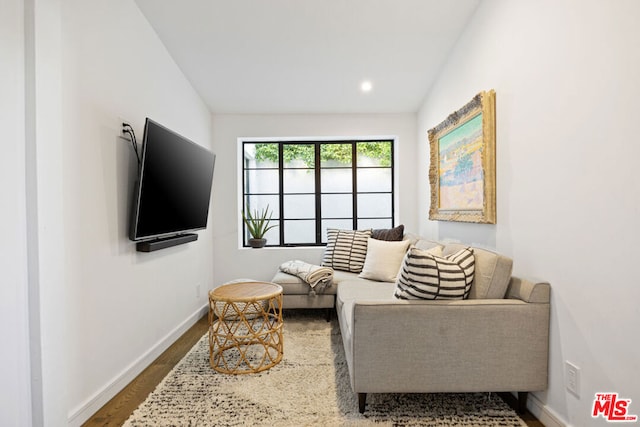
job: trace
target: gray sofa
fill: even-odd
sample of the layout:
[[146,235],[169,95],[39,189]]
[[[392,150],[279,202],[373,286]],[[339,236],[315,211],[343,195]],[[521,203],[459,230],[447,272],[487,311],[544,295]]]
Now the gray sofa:
[[[335,305],[340,326],[352,389],[358,396],[360,413],[365,411],[367,393],[491,392],[518,392],[520,409],[526,408],[527,392],[547,389],[547,380],[550,286],[547,282],[511,277],[512,260],[482,248],[474,248],[475,273],[468,300],[401,300],[394,298],[395,283],[373,281],[359,278],[358,274],[336,271],[333,284],[319,304],[324,306],[335,297]],[[300,294],[288,299],[297,303],[297,308],[313,307],[313,298],[296,277],[277,273],[274,282],[298,282]],[[444,256],[465,247],[458,244],[442,244]],[[427,249],[441,243],[416,239],[416,247]],[[293,285],[285,284],[284,308],[295,308],[287,305],[287,293],[294,289]]]

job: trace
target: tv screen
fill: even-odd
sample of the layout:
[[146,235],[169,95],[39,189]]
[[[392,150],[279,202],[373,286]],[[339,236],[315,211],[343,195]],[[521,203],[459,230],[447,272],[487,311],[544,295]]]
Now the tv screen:
[[213,177],[215,155],[208,150],[147,118],[145,124],[142,152],[141,165],[135,192],[130,233],[130,240],[141,241],[173,236],[187,232],[206,228]]

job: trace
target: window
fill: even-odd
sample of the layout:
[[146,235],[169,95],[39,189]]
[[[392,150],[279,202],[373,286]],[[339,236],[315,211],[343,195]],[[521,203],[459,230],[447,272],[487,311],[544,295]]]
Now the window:
[[[326,244],[326,228],[358,229],[373,228],[391,228],[394,222],[393,163],[393,139],[378,140],[298,141],[242,141],[242,172],[243,210],[262,210],[268,206],[278,227],[269,231],[266,236],[269,246],[309,246]],[[247,245],[246,227],[245,232],[242,244]]]

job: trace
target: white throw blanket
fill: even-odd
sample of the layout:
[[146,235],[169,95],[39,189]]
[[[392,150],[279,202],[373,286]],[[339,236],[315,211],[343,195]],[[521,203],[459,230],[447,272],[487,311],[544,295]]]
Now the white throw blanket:
[[281,271],[298,277],[307,283],[311,286],[310,295],[316,295],[316,290],[321,291],[330,284],[333,278],[333,269],[329,267],[325,267],[311,264],[298,260],[293,260],[282,263],[279,267]]

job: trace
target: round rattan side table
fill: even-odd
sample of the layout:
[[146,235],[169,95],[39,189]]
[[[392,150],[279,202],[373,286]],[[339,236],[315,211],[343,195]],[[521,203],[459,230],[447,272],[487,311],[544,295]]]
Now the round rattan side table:
[[218,372],[228,374],[239,374],[256,373],[273,367],[282,360],[283,352],[282,286],[273,283],[253,281],[229,283],[209,291],[209,341],[211,366]]

